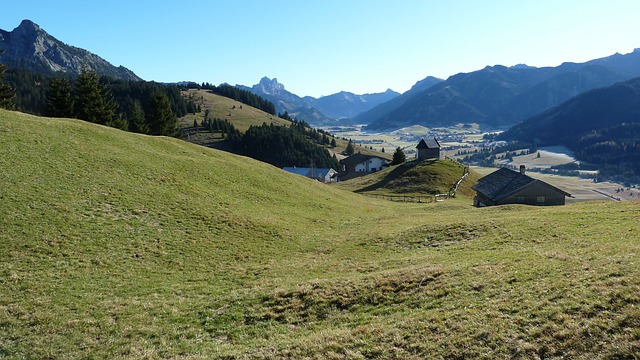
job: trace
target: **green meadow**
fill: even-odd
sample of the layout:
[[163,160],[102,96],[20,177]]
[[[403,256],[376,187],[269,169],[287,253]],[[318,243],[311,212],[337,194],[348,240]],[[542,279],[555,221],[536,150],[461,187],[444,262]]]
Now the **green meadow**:
[[0,109],[0,359],[117,358],[128,359],[269,359],[273,358],[342,359],[481,359],[512,358],[635,359],[640,350],[640,202],[582,202],[560,207],[505,206],[475,209],[468,191],[446,201],[423,204],[400,203],[370,198],[354,191],[364,188],[398,192],[399,188],[372,184],[330,186],[284,172],[265,163],[173,139],[133,134],[76,120],[43,118]]

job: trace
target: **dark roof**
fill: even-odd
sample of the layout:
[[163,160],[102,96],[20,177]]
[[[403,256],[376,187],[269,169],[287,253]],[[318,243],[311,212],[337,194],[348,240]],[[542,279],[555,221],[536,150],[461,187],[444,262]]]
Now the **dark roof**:
[[416,147],[417,149],[434,148],[440,148],[440,145],[438,141],[434,138],[429,138],[427,139],[422,139]]
[[361,154],[362,153],[359,153],[352,155],[340,161],[343,164],[348,165],[352,165],[359,164],[368,160],[372,158],[378,158],[383,160],[388,161],[388,160],[378,156]]
[[312,178],[325,178],[332,171],[337,172],[331,168],[306,168],[288,167],[284,167],[283,170],[292,173]]
[[471,187],[493,201],[497,201],[508,196],[513,193],[536,182],[542,183],[561,193],[566,196],[571,196],[570,194],[547,183],[530,177],[517,171],[514,171],[507,168],[500,168],[500,169],[478,180],[478,183]]

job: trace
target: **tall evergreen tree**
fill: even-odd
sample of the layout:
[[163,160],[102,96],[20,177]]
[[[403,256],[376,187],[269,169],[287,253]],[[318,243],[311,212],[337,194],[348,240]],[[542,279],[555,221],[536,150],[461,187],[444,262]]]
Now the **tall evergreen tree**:
[[84,67],[76,82],[75,106],[75,110],[77,118],[95,123],[105,124],[105,120],[99,119],[99,115],[103,106],[103,99],[100,89],[99,80],[97,74],[94,70],[88,70]]
[[145,118],[145,114],[141,104],[139,100],[135,100],[133,106],[132,113],[129,118],[129,127],[131,131],[144,134],[149,134],[149,127],[147,123]]
[[403,163],[406,161],[406,156],[402,148],[398,147],[397,147],[393,155],[391,165],[395,165]]
[[165,94],[157,92],[151,97],[149,110],[147,114],[147,122],[149,126],[149,133],[155,135],[172,135],[176,129],[177,121],[175,116],[171,109],[170,103],[168,98]]
[[[10,110],[14,108],[13,99],[15,95],[15,91],[10,85],[5,83],[4,76],[6,69],[4,64],[0,64],[0,108],[4,108]],[[0,51],[0,52],[4,52],[4,50]]]
[[123,114],[119,113],[121,114],[115,114],[113,117],[104,124],[110,127],[116,128],[121,130],[128,131],[129,126],[128,121],[124,118]]
[[76,83],[76,100],[75,104],[76,116],[80,119],[100,124],[106,124],[120,128],[122,127],[122,121],[116,115],[116,103],[111,93],[105,84],[100,84],[98,76],[95,70],[88,70],[83,67]]
[[355,152],[355,150],[353,144],[351,140],[349,140],[345,151],[346,155],[348,155],[349,156],[354,154]]
[[51,78],[46,94],[47,104],[46,115],[52,117],[63,117],[68,118],[73,117],[73,105],[72,90],[71,86],[67,80],[63,78]]

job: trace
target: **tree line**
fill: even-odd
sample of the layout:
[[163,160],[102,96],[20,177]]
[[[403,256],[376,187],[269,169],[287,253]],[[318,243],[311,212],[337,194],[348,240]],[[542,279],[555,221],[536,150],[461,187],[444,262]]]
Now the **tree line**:
[[6,83],[13,91],[11,107],[23,112],[44,116],[75,118],[110,126],[129,131],[157,135],[173,135],[177,126],[176,118],[198,110],[193,100],[182,97],[177,85],[166,85],[153,82],[119,80],[97,75],[96,71],[84,68],[79,76],[59,73],[49,76],[21,68],[9,68],[6,72]]
[[284,126],[264,123],[260,126],[252,126],[239,138],[232,141],[232,145],[238,153],[273,165],[281,168],[287,166],[328,168],[339,169],[339,162],[335,156],[331,156],[327,149],[322,146],[298,128],[298,125]]

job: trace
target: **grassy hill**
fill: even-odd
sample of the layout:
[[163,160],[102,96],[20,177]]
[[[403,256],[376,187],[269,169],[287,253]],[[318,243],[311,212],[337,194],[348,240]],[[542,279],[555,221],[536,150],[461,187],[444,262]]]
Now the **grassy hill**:
[[[200,124],[204,120],[205,111],[209,109],[209,118],[215,118],[226,119],[240,131],[244,132],[251,126],[260,126],[262,123],[289,126],[291,122],[244,104],[232,99],[211,93],[207,90],[197,89],[192,89],[183,92],[184,96],[190,96],[201,108],[201,112],[195,114],[191,114],[179,119],[179,127],[184,133],[183,139],[193,143],[210,147],[222,148],[217,144],[221,139],[221,134],[212,134],[208,131],[201,128],[197,131],[193,128],[194,119]],[[356,151],[366,154],[370,154],[389,159],[391,159],[391,154],[382,153],[374,150],[356,145]],[[346,150],[348,142],[342,139],[336,138],[336,148],[328,148],[331,153],[340,154]]]
[[[445,194],[456,185],[465,172],[466,166],[451,160],[441,159],[443,160],[431,160],[419,162],[412,161],[396,166],[362,177],[355,178],[338,184],[341,188],[359,193],[380,194],[424,195],[429,194]],[[471,188],[481,176],[472,170],[469,176],[462,181],[458,190],[458,195],[471,196],[475,193]]]
[[514,206],[478,209],[471,207],[469,197],[433,204],[404,204],[376,200],[300,177],[252,160],[168,138],[152,138],[74,120],[41,118],[0,110],[0,329],[0,358],[228,358],[529,358],[631,358],[640,351],[640,276],[639,203],[585,203],[553,208]]

